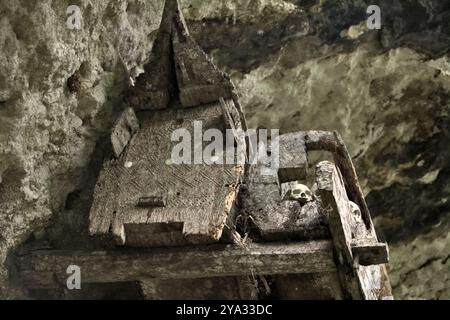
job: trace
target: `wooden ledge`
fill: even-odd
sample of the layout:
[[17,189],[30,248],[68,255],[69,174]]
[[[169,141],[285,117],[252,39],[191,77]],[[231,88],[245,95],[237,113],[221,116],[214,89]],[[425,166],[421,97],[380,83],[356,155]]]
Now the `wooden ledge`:
[[24,286],[30,288],[50,288],[65,286],[67,278],[71,275],[66,272],[69,265],[76,265],[80,267],[82,283],[97,283],[131,281],[138,281],[146,279],[187,279],[258,274],[262,275],[283,274],[314,273],[337,271],[333,259],[333,245],[330,240],[315,241],[292,243],[253,243],[243,248],[233,245],[217,245],[136,250],[104,251],[100,252],[45,250],[33,251],[21,256],[16,257],[17,267]]

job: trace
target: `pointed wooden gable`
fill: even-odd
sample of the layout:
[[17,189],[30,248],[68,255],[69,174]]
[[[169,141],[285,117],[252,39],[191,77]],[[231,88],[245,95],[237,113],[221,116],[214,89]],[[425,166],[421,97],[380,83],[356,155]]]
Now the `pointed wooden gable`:
[[219,130],[226,138],[226,129],[241,129],[245,121],[233,93],[233,86],[229,78],[216,67],[190,36],[177,0],[167,0],[160,28],[144,73],[137,80],[136,85],[127,95],[128,104],[133,107],[126,110],[116,123],[111,138],[115,158],[105,162],[97,183],[90,215],[90,234],[114,239],[116,244],[132,246],[159,246],[214,242],[221,238],[227,218],[231,212],[243,169],[243,165],[227,164],[207,164],[198,161],[190,164],[174,164],[171,159],[174,146],[178,143],[172,136],[177,129],[183,129],[191,139],[192,153],[195,145],[201,152],[208,143],[201,138],[207,129]]

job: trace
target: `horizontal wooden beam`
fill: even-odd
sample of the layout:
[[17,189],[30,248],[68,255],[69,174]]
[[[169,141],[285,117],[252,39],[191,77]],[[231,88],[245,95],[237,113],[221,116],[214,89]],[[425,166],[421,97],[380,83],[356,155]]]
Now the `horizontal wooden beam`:
[[89,252],[48,250],[40,251],[33,251],[21,256],[16,257],[17,268],[24,286],[30,288],[51,288],[65,285],[68,277],[67,268],[72,264],[80,267],[82,283],[97,283],[131,281],[136,281],[148,279],[188,279],[259,274],[263,275],[330,272],[336,270],[333,258],[333,247],[331,241],[325,240],[293,243],[257,243],[248,244],[245,248],[234,245],[216,245],[189,247],[163,248],[154,249]]

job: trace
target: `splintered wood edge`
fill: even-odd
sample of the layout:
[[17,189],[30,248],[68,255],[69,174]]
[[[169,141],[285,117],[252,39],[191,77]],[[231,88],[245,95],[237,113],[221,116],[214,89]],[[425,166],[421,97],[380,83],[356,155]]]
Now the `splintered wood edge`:
[[113,151],[116,158],[118,159],[127,146],[132,138],[136,133],[139,129],[139,122],[133,109],[128,106],[121,114],[116,121],[113,127],[110,138]]
[[16,263],[22,283],[29,288],[52,288],[64,286],[70,274],[65,273],[70,265],[79,266],[83,283],[97,283],[131,281],[138,281],[148,279],[187,279],[234,276],[257,274],[262,275],[308,273],[336,272],[336,267],[333,258],[333,249],[332,242],[327,240],[309,242],[249,244],[244,248],[234,245],[218,245],[138,250],[125,250],[109,252],[69,251],[48,250],[40,251],[33,251],[21,256],[16,257]]

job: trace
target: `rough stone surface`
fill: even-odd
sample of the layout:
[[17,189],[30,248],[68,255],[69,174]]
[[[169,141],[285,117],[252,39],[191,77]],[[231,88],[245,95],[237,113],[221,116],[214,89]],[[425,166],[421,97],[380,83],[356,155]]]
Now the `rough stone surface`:
[[[153,31],[158,28],[162,1],[96,1],[82,0],[71,3],[67,1],[56,1],[0,0],[0,139],[0,261],[3,265],[9,250],[29,237],[34,232],[34,238],[46,237],[44,228],[53,220],[62,222],[55,237],[64,234],[65,226],[82,224],[79,209],[81,189],[94,173],[89,166],[96,144],[109,134],[109,130],[120,109],[120,94],[128,84],[129,73],[146,59],[152,43]],[[82,12],[82,25],[80,30],[70,30],[66,26],[68,4],[77,4]],[[77,92],[68,89],[67,82],[76,72],[79,84],[70,88],[78,88]],[[11,290],[6,290],[6,281],[0,280],[0,295],[11,296]],[[5,268],[0,268],[0,279],[6,278]]]
[[[390,274],[396,299],[415,298],[450,299],[449,257],[450,253],[450,188],[448,182],[450,175],[450,118],[450,3],[441,0],[379,1],[383,16],[382,31],[368,31],[365,26],[366,8],[373,1],[357,0],[322,1],[304,0],[182,0],[183,9],[192,34],[220,67],[231,73],[240,93],[250,127],[280,128],[282,132],[311,129],[340,131],[351,152],[375,222],[390,244],[391,255]],[[4,263],[9,251],[27,239],[47,239],[56,247],[75,247],[86,244],[86,219],[92,190],[104,152],[104,141],[114,120],[121,110],[121,95],[131,79],[139,73],[152,45],[162,10],[162,0],[57,1],[0,0],[0,262]],[[77,30],[66,29],[66,9],[69,4],[79,5],[83,15],[82,29]],[[16,297],[20,294],[8,286],[6,268],[0,268],[0,297]]]

